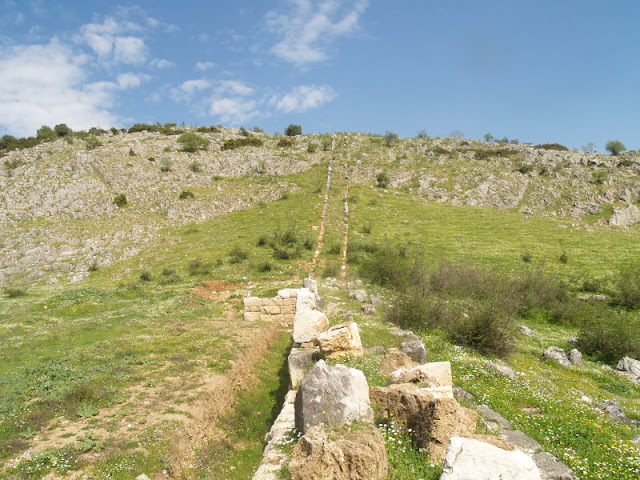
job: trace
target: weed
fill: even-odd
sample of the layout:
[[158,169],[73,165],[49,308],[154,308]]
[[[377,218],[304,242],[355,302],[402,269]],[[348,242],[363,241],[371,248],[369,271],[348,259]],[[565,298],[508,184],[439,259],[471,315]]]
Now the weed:
[[119,194],[115,197],[113,202],[116,206],[120,208],[124,208],[127,204],[127,202],[126,195],[121,193],[122,194]]
[[178,198],[181,200],[189,199],[193,199],[195,198],[195,194],[192,192],[188,190],[182,190]]
[[566,264],[568,261],[568,257],[567,253],[563,251],[559,258],[559,261],[564,264]]
[[136,153],[131,147],[128,153],[129,155],[130,156],[132,157],[136,156]]
[[18,287],[4,287],[3,290],[7,297],[12,298],[17,298],[21,297],[26,296],[27,292],[28,291],[24,288]]
[[524,251],[520,256],[521,260],[526,263],[530,262],[532,260],[533,256],[531,252],[527,251]]
[[152,280],[152,276],[150,272],[145,270],[141,272],[139,277],[141,281],[146,282],[148,282]]

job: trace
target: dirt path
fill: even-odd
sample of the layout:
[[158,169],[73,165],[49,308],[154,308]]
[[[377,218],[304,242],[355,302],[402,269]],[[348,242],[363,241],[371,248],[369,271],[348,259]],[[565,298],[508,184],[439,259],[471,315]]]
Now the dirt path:
[[316,274],[316,269],[319,257],[324,247],[324,238],[325,234],[330,192],[332,178],[333,164],[333,155],[335,143],[335,135],[333,135],[332,140],[331,153],[331,157],[328,168],[327,180],[325,190],[323,201],[323,205],[319,230],[316,247],[314,254],[310,274],[309,272],[310,277],[315,278]]

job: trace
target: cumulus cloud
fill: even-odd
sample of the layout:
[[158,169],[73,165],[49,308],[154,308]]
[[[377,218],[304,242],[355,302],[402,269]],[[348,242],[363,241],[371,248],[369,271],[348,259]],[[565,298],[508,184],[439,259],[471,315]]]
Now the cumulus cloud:
[[162,69],[166,69],[175,67],[176,65],[175,63],[170,61],[166,59],[153,59],[149,62],[149,66],[153,68]]
[[113,17],[108,17],[101,23],[92,23],[84,25],[80,28],[80,34],[76,36],[76,40],[81,43],[86,43],[98,57],[101,61],[111,61],[116,63],[137,64],[144,62],[147,58],[148,50],[142,38],[138,36],[127,35],[128,33],[141,31],[141,27],[133,22],[125,21],[116,21]]
[[216,65],[214,62],[197,62],[195,66],[196,69],[200,71],[205,71],[212,68]]
[[266,19],[268,27],[281,39],[271,49],[271,53],[286,61],[300,66],[324,60],[328,58],[326,51],[329,44],[339,37],[347,35],[357,30],[359,20],[368,5],[368,0],[288,0],[292,5],[292,14],[279,14],[273,11],[268,12]]
[[216,93],[220,95],[225,94],[231,94],[243,96],[248,96],[253,94],[254,90],[242,82],[233,80],[224,80],[218,82],[216,88]]
[[139,86],[142,81],[146,81],[150,79],[150,76],[145,74],[124,73],[117,76],[117,83],[119,88],[123,89],[134,88]]
[[174,101],[190,103],[197,93],[203,90],[209,89],[212,85],[210,81],[206,79],[196,79],[183,82],[179,87],[175,88],[170,91],[170,96]]
[[240,124],[250,120],[258,115],[257,105],[254,100],[241,97],[228,97],[226,98],[212,97],[210,103],[209,113],[213,115],[218,116],[223,123]]
[[82,59],[74,56],[72,50],[54,40],[46,45],[16,46],[6,48],[0,52],[0,109],[3,113],[0,117],[0,122],[11,134],[21,136],[33,135],[42,124],[53,125],[64,122],[74,129],[84,129],[94,126],[109,126],[116,123],[116,116],[108,110],[112,104],[114,90],[119,86],[112,82],[88,82],[82,66]]
[[302,85],[296,87],[290,92],[284,95],[276,95],[271,98],[270,103],[279,111],[284,113],[295,112],[303,112],[312,109],[318,108],[327,103],[332,101],[337,95],[331,87],[327,86]]

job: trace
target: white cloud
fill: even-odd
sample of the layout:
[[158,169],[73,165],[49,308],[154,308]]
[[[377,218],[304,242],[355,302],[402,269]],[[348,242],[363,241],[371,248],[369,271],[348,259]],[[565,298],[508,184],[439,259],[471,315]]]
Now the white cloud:
[[254,100],[241,97],[234,97],[224,98],[214,97],[210,99],[210,106],[209,113],[213,115],[218,116],[223,123],[240,124],[248,121],[257,116],[259,113],[256,108],[258,106]]
[[122,89],[134,88],[139,86],[142,81],[146,81],[150,79],[150,76],[145,74],[124,73],[117,76],[117,82],[118,86]]
[[147,53],[147,49],[142,39],[138,37],[126,36],[128,37],[116,37],[114,43],[114,53],[113,57],[116,62],[121,62],[127,64],[138,64],[144,62],[146,59]]
[[11,134],[21,136],[34,135],[37,129],[44,124],[52,126],[59,123],[67,123],[72,129],[84,129],[94,126],[108,127],[117,123],[116,116],[108,110],[112,106],[113,92],[118,86],[111,82],[100,82],[88,83],[83,68],[69,48],[55,41],[45,45],[17,46],[6,48],[0,52],[0,122]]
[[267,26],[282,39],[271,48],[272,53],[286,61],[302,66],[309,63],[322,61],[328,58],[326,51],[327,46],[338,37],[347,35],[357,30],[360,17],[368,5],[368,0],[289,0],[293,5],[292,14],[281,14],[271,11],[267,14]]
[[253,94],[254,90],[242,82],[233,80],[222,80],[224,81],[219,81],[216,87],[216,93],[220,95],[227,93],[243,96],[248,96]]
[[205,71],[212,68],[216,65],[214,62],[197,62],[195,66],[196,69],[201,71]]
[[188,103],[192,101],[195,95],[202,90],[209,89],[212,85],[210,81],[206,79],[195,79],[183,82],[179,87],[175,88],[170,91],[170,97],[177,102],[184,102]]
[[162,69],[166,69],[175,67],[176,65],[175,63],[165,59],[159,59],[155,58],[157,59],[153,59],[149,62],[149,66],[153,68]]
[[101,23],[92,23],[84,25],[80,28],[80,33],[76,38],[77,42],[85,42],[102,61],[108,61],[119,62],[127,64],[135,64],[145,62],[147,55],[147,48],[142,38],[136,36],[126,35],[126,33],[137,32],[141,30],[140,26],[132,22],[126,21],[116,21],[112,17],[108,17]]
[[280,96],[276,95],[271,98],[270,102],[278,111],[286,113],[293,112],[303,112],[310,109],[318,108],[336,98],[337,95],[331,87],[327,86],[302,85],[296,87],[289,93]]

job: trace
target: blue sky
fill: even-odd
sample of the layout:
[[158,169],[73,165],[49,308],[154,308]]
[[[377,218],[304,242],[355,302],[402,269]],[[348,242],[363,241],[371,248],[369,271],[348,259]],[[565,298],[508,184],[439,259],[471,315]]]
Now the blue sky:
[[197,1],[142,1],[127,5],[102,1],[0,0],[0,134],[33,135],[40,126],[66,123],[74,129],[131,125],[138,122],[184,122],[188,125],[258,126],[269,132],[283,131],[289,123],[302,124],[304,133],[343,131],[382,133],[388,130],[409,137],[424,129],[432,136],[446,136],[453,130],[462,130],[467,138],[481,138],[485,133],[537,143],[557,142],[576,148],[593,141],[601,152],[607,140],[619,139],[630,149],[640,149],[639,127],[640,97],[640,2],[629,0],[400,0],[396,1],[354,0]]

